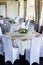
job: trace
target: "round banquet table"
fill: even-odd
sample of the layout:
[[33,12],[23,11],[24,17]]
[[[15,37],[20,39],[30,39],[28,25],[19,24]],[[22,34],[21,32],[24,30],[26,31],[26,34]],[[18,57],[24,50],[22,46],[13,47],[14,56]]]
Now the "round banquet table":
[[28,31],[28,33],[26,34],[21,34],[18,32],[13,32],[8,35],[10,37],[11,37],[13,44],[12,43],[13,47],[18,47],[19,49],[19,53],[22,55],[24,55],[25,50],[28,49],[30,50],[30,45],[31,47],[32,40],[34,37],[38,37],[42,36],[42,35],[34,31],[35,32]]

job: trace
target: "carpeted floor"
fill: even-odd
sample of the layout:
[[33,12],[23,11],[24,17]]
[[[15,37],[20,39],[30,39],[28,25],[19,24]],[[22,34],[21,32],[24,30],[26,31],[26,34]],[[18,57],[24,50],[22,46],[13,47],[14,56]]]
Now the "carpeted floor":
[[40,65],[43,65],[43,57],[40,57]]
[[[25,56],[20,56],[20,62],[19,63],[17,62],[16,61],[15,65],[31,65],[28,63],[29,62],[25,60]],[[43,65],[43,58],[41,56],[40,58],[40,64],[38,65]]]
[[[30,63],[26,60],[25,59],[25,55],[23,56],[20,55],[20,59],[15,61],[13,64],[14,65],[30,65]],[[40,64],[38,65],[43,65],[43,57],[40,57]],[[4,62],[5,58],[4,60],[5,57],[3,55],[3,59],[1,59],[2,57],[0,55],[0,62],[4,61],[2,62]],[[0,65],[1,65],[1,64],[0,63]],[[5,64],[4,63],[4,65],[5,65]],[[10,63],[10,65],[11,65],[11,64]]]

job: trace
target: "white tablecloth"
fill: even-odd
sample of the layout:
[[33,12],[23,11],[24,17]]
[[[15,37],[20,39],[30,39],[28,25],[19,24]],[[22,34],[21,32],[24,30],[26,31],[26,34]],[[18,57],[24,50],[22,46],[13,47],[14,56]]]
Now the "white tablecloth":
[[[30,49],[30,46],[32,38],[34,38],[36,34],[34,31],[34,33],[28,32],[27,34],[23,34],[15,33],[11,33],[9,36],[12,38],[14,35],[14,38],[16,37],[16,39],[14,39],[13,38],[13,46],[15,47],[19,47],[19,52],[21,55],[25,55],[24,54],[25,49]],[[24,39],[26,39],[24,38],[30,38],[26,40],[22,40]]]
[[15,47],[19,47],[19,54],[24,55],[25,48],[26,49],[30,49],[30,46],[31,40],[21,41],[23,40],[13,40],[13,46]]
[[[13,45],[14,47],[18,47],[19,48],[19,52],[21,55],[25,55],[24,54],[25,49],[29,49],[30,51],[30,46],[32,42],[30,41],[36,36],[37,37],[38,36],[39,38],[40,35],[34,31],[35,32],[28,31],[28,33],[26,34],[21,34],[17,32],[12,32],[7,35],[13,39]],[[29,39],[26,40],[22,40],[26,38],[27,38]],[[15,38],[16,36],[16,40]],[[42,36],[42,35],[41,34],[41,36]],[[43,44],[42,45],[43,47]]]
[[[27,34],[21,34],[19,32],[12,32],[7,35],[12,38],[13,43],[12,43],[14,48],[15,47],[15,48],[19,48],[19,54],[24,55],[26,48],[28,52],[27,56],[28,58],[25,59],[31,62],[30,65],[34,62],[36,61],[37,62],[38,61],[39,64],[39,57],[43,57],[43,36],[40,34],[36,32],[31,32],[31,31],[28,31],[28,33]],[[34,46],[33,46],[33,49],[31,50],[32,47],[31,47],[32,45],[31,44],[32,44],[32,39],[36,37],[37,38],[37,37],[42,37],[42,39],[41,39],[41,44],[38,44],[39,41],[40,41],[39,39],[37,42],[34,41]],[[13,54],[13,57],[14,57],[14,54]],[[32,51],[32,53],[30,53]],[[41,47],[39,48],[39,47]],[[39,52],[37,53],[37,52]],[[36,54],[34,55],[34,54]],[[36,56],[36,55],[38,55]],[[36,44],[37,43],[37,44]],[[37,44],[38,44],[38,45]],[[13,50],[14,51],[14,50]],[[30,54],[31,54],[31,55]],[[33,55],[32,54],[33,54]],[[31,56],[31,57],[30,56]],[[14,59],[14,58],[13,58]],[[31,60],[30,60],[31,59]]]

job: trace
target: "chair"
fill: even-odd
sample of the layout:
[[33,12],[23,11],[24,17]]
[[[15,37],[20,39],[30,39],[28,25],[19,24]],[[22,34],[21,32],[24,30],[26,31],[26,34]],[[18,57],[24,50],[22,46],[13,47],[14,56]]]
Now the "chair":
[[1,44],[0,50],[2,46],[2,30],[0,26],[0,44],[1,42],[0,46]]
[[10,32],[17,31],[20,27],[20,25],[15,24],[11,24]]
[[2,36],[2,31],[0,26],[0,36]]
[[1,39],[0,41],[0,54],[4,55],[3,54],[3,43]]
[[10,30],[10,28],[11,26],[9,21],[7,24],[6,22],[6,32],[9,32]]
[[0,15],[0,20],[4,18],[2,17],[4,16]]
[[13,48],[12,52],[13,58],[13,62],[18,59],[19,61],[19,49],[14,47]]
[[26,29],[29,29],[29,25],[30,21],[28,20],[26,20],[25,23]]
[[21,24],[21,28],[25,28],[25,22],[22,22]]
[[42,44],[41,42],[40,54],[40,58],[41,56],[43,59],[43,36],[41,40]]
[[40,29],[40,33],[43,34],[43,26],[41,26]]
[[31,65],[39,65],[39,64],[35,62]]
[[40,57],[43,57],[43,46],[41,46],[40,51]]
[[29,30],[33,32],[34,30],[34,24],[30,23],[28,27]]
[[12,62],[12,57],[13,59],[12,54],[12,42],[8,37],[2,36],[2,39],[4,48],[5,58],[5,62],[10,61]]
[[20,17],[17,17],[15,21],[17,24],[19,21]]
[[34,27],[35,31],[38,32],[40,31],[38,30],[39,28],[39,24],[38,23],[36,24],[35,22]]
[[0,54],[4,55],[3,54],[3,47],[2,36],[2,31],[0,26]]
[[1,25],[2,33],[5,34],[6,30],[6,26],[3,24]]
[[34,32],[34,23],[29,20],[26,20],[25,23],[26,28],[30,30],[31,32],[33,30]]
[[33,38],[32,41],[30,52],[30,65],[32,65],[32,63],[36,62],[36,63],[40,64],[39,63],[40,52],[40,48],[41,40],[43,38],[39,37],[35,37],[37,38]]
[[25,21],[25,26],[29,26],[30,21],[28,20]]
[[27,49],[25,49],[25,61],[26,59],[29,63],[30,61],[30,50],[31,44],[31,40],[29,40],[28,43]]
[[30,61],[30,50],[26,49],[28,50],[25,50],[25,58],[29,63]]
[[4,21],[2,20],[0,20],[0,24],[4,24]]
[[5,65],[11,65],[13,64],[9,61],[5,62]]
[[12,63],[17,59],[19,59],[19,53],[18,48],[16,48],[12,46],[12,42],[10,38],[3,36],[2,38],[4,46],[5,58],[5,63],[7,61],[11,61]]

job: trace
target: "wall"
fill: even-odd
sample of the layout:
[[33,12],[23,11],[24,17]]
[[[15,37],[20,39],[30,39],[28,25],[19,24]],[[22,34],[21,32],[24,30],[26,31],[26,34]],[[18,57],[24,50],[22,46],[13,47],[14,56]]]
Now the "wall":
[[4,18],[5,16],[5,5],[0,5],[0,16],[1,14]]
[[17,1],[13,1],[12,3],[12,1],[8,1],[7,4],[7,17],[16,18],[14,17],[18,16],[18,2]]
[[23,17],[24,19],[24,1],[22,0],[20,0],[20,4],[19,13],[19,17]]

